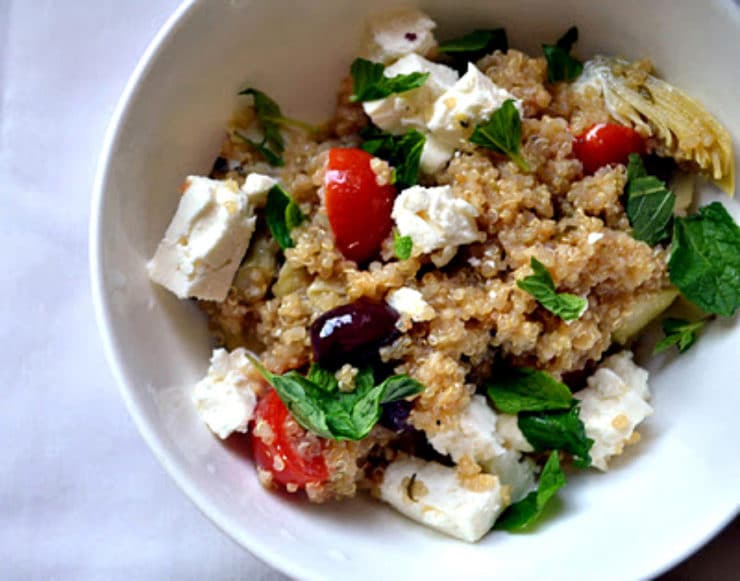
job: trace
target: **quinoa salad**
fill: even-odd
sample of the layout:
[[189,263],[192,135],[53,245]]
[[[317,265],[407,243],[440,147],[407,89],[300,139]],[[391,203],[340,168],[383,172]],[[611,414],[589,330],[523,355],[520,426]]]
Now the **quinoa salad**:
[[740,304],[740,229],[721,202],[699,205],[693,193],[697,182],[712,182],[731,196],[734,191],[734,160],[729,132],[695,99],[659,77],[649,60],[629,61],[615,55],[577,56],[578,29],[573,27],[531,56],[509,46],[505,28],[480,28],[442,42],[435,37],[436,23],[424,13],[408,9],[371,16],[346,78],[340,80],[334,117],[318,126],[287,116],[267,87],[246,86],[210,175],[185,177],[176,213],[147,267],[150,278],[182,299],[195,299],[206,316],[216,344],[206,376],[192,388],[192,400],[204,423],[219,438],[248,438],[256,476],[263,485],[319,504],[369,494],[423,525],[471,543],[491,532],[530,530],[572,471],[606,472],[616,455],[641,453],[639,426],[652,414],[649,373],[634,360],[635,345],[656,357],[679,356],[693,345],[713,318],[732,317]]

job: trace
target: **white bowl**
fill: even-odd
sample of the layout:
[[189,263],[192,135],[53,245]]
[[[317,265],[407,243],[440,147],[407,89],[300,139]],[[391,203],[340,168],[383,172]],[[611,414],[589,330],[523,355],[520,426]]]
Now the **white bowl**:
[[[696,549],[737,513],[740,497],[740,465],[736,448],[740,402],[740,327],[731,321],[714,322],[693,350],[679,357],[657,359],[652,362],[655,415],[647,422],[644,441],[618,461],[607,475],[591,472],[571,476],[557,511],[530,535],[491,534],[478,545],[467,545],[415,525],[381,505],[362,500],[316,507],[264,491],[243,451],[221,443],[201,424],[189,400],[190,389],[206,370],[210,346],[204,319],[194,307],[150,284],[144,268],[176,207],[179,185],[187,174],[206,174],[223,138],[225,124],[236,104],[236,92],[247,82],[268,92],[293,116],[316,120],[327,117],[333,107],[336,87],[355,55],[367,3],[352,1],[234,0],[184,3],[154,39],[131,78],[113,118],[100,161],[91,225],[91,269],[98,320],[108,356],[129,410],[148,444],[181,488],[220,528],[273,567],[300,578],[532,578],[635,578],[656,575]],[[737,143],[740,132],[737,65],[740,60],[740,14],[731,1],[550,1],[432,0],[418,3],[439,22],[438,38],[493,25],[506,25],[512,46],[537,53],[541,42],[553,41],[572,23],[580,26],[579,54],[587,56],[599,51],[653,59],[663,76],[702,100],[730,129]],[[724,199],[725,204],[738,216],[738,203]],[[373,11],[393,3],[373,2]]]

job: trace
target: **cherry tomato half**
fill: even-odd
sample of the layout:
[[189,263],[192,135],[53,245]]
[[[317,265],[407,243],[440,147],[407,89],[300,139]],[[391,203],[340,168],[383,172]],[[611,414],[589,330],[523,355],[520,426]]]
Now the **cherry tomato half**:
[[371,259],[378,254],[382,242],[391,230],[391,213],[396,191],[393,185],[378,186],[377,178],[370,165],[373,156],[363,150],[352,148],[334,148],[329,151],[329,157],[325,180],[325,200],[329,221],[335,237],[336,246],[346,258],[361,263]]
[[629,154],[634,153],[643,153],[645,148],[644,140],[636,131],[629,127],[610,123],[601,123],[591,127],[575,139],[573,146],[574,155],[583,163],[584,174],[592,174],[603,166],[614,163],[621,163],[626,164]]
[[255,459],[259,467],[272,473],[274,481],[286,486],[293,485],[302,489],[306,484],[326,482],[329,475],[325,460],[322,454],[322,446],[317,446],[315,437],[306,438],[306,431],[295,423],[286,407],[274,389],[270,389],[258,402],[255,413],[255,420],[252,435],[253,448]]

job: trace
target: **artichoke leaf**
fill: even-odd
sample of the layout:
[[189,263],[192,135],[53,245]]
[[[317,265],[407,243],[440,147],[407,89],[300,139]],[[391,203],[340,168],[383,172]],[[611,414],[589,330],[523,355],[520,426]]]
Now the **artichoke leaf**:
[[614,57],[597,56],[585,63],[584,72],[574,85],[576,90],[589,86],[594,87],[602,94],[607,108],[613,118],[623,124],[632,126],[642,134],[655,138],[659,144],[659,154],[672,157],[680,162],[691,162],[716,182],[719,187],[732,196],[734,192],[734,159],[730,134],[698,101],[673,86],[642,69],[642,63],[633,63]]
[[623,345],[636,338],[645,327],[667,309],[674,301],[679,294],[677,289],[670,287],[661,290],[655,291],[638,296],[625,314],[618,322],[612,333],[612,340],[619,344]]

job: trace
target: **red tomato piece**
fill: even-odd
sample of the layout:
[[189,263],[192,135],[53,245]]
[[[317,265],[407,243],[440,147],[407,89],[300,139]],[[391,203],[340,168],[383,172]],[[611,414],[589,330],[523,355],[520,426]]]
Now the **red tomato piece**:
[[346,258],[361,263],[369,260],[378,254],[382,242],[388,235],[391,229],[391,213],[396,191],[393,185],[379,186],[370,164],[373,156],[365,151],[354,148],[334,148],[329,151],[329,157],[325,180],[325,200],[329,221],[335,237],[336,246]]
[[327,481],[329,474],[323,454],[323,446],[316,436],[307,436],[307,432],[295,423],[286,407],[274,389],[270,389],[259,401],[256,408],[252,438],[255,460],[259,467],[272,473],[274,481],[286,486],[291,485],[302,489],[307,483],[321,483]]
[[620,163],[626,164],[630,153],[643,153],[645,149],[644,139],[633,128],[611,123],[595,124],[575,139],[573,149],[575,156],[582,162],[585,174],[592,174],[604,165]]

